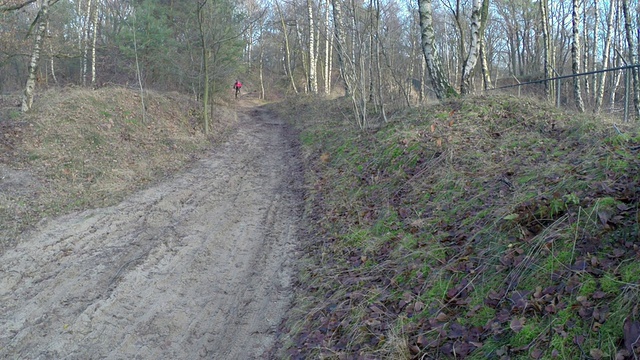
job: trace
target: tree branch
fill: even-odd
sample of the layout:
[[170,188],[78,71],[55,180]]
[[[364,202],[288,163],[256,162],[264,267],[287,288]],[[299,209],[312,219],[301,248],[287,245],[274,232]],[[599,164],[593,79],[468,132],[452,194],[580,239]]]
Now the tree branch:
[[24,7],[32,3],[36,2],[36,0],[26,0],[20,3],[9,4],[5,2],[3,2],[0,6],[0,13],[22,9]]

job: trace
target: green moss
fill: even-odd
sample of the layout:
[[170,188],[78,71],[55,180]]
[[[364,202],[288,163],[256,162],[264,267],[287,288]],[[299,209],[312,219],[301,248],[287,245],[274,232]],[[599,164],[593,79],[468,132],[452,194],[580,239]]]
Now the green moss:
[[616,206],[619,202],[615,199],[611,197],[604,197],[602,198],[598,198],[596,201],[597,206],[599,206],[599,208],[612,208]]
[[520,347],[528,345],[532,343],[540,334],[543,330],[543,328],[538,322],[531,318],[529,318],[527,322],[519,332],[514,334],[510,343],[514,347]]
[[600,277],[600,282],[601,290],[607,293],[613,294],[617,294],[620,290],[621,284],[610,276],[606,275],[601,278]]
[[583,280],[581,288],[580,286],[579,294],[584,296],[588,296],[594,293],[597,289],[597,284],[595,280],[592,275],[588,274],[584,276],[588,278],[584,279]]
[[636,284],[640,281],[640,262],[634,261],[630,261],[620,267],[619,272],[621,281],[625,283]]

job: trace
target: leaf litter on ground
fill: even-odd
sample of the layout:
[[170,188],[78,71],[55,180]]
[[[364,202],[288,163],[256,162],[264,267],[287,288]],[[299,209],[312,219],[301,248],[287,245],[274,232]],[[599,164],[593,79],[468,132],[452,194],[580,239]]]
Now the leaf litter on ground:
[[640,158],[634,149],[640,141],[637,127],[629,124],[620,135],[606,119],[564,112],[534,100],[499,96],[458,99],[440,104],[392,112],[390,122],[362,132],[348,122],[349,103],[343,99],[328,101],[313,99],[292,100],[276,110],[302,129],[301,140],[306,152],[307,216],[315,227],[310,240],[302,246],[309,259],[300,276],[296,302],[299,313],[284,324],[283,354],[290,358],[519,358],[569,358],[613,356],[631,358],[636,350],[640,272],[639,223]]

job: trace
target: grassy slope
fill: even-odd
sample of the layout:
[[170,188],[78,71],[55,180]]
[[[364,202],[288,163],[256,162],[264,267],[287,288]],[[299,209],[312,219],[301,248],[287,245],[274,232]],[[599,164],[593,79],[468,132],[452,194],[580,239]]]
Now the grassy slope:
[[[148,92],[145,99],[147,106],[146,119],[142,118],[139,92],[121,88],[105,88],[94,91],[78,88],[47,90],[36,102],[34,111],[24,116],[14,108],[4,107],[0,123],[3,136],[0,140],[0,168],[3,172],[0,187],[0,249],[15,244],[17,235],[44,217],[58,215],[71,211],[114,204],[135,190],[188,164],[212,144],[203,134],[197,122],[198,105],[186,97],[175,93],[162,93]],[[221,110],[214,118],[214,137],[219,136],[235,121],[232,115]]]
[[638,212],[640,182],[637,128],[625,128],[622,135],[601,120],[564,113],[544,104],[508,97],[459,100],[394,114],[392,122],[373,132],[358,132],[345,122],[350,106],[340,101],[304,100],[276,106],[278,111],[301,128],[307,166],[308,214],[314,227],[313,239],[303,245],[308,255],[300,276],[296,310],[286,325],[285,353],[292,358],[557,358],[564,359],[625,357],[640,331],[637,305],[640,299],[640,230]]

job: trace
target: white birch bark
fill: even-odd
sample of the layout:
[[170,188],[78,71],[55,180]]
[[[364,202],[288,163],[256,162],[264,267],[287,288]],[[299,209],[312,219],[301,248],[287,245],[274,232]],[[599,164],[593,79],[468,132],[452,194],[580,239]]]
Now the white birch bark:
[[[618,24],[619,24],[621,16],[620,11],[621,4],[616,0],[614,25],[613,45],[614,49],[622,47],[622,32]],[[615,71],[614,76],[609,93],[609,108],[611,112],[615,111],[615,106],[616,100],[617,90],[620,85],[621,79],[624,72],[623,70],[621,71]],[[612,56],[611,61],[615,68],[623,65],[622,60],[620,56]]]
[[315,36],[315,28],[313,14],[313,4],[311,0],[307,0],[307,4],[309,23],[309,75],[308,79],[310,92],[315,94],[318,92],[317,71],[317,62]]
[[91,57],[91,84],[95,89],[96,83],[96,48],[98,28],[98,11],[99,1],[96,1],[92,13],[92,34]]
[[472,83],[474,71],[476,69],[480,48],[481,9],[481,0],[473,0],[472,14],[471,17],[470,40],[470,45],[468,53],[462,69],[461,88],[461,94],[470,94],[472,91]]
[[330,70],[331,60],[330,45],[332,37],[332,33],[330,30],[330,16],[329,18],[330,1],[326,0],[325,23],[325,54],[324,85],[324,91],[326,95],[329,95],[331,91],[331,75]]
[[[260,95],[260,99],[265,99],[266,97],[265,91],[263,71],[264,65],[264,45],[260,46],[259,65],[259,70],[260,88],[261,90]],[[263,33],[263,29],[261,29],[261,34]]]
[[[586,50],[585,53],[590,53],[589,60],[590,65],[591,66],[587,67],[587,71],[593,71],[597,70],[597,53],[596,49],[600,49],[599,44],[600,20],[600,14],[598,0],[593,0],[594,12],[594,19],[596,19],[592,30],[593,38],[593,50],[588,52]],[[590,77],[594,100],[595,103],[595,97],[597,93],[597,83],[598,75],[593,73]]]
[[[573,74],[578,74],[581,68],[580,63],[580,55],[581,49],[580,45],[579,22],[579,0],[572,0],[572,33],[573,33],[571,50],[572,58],[572,68]],[[580,81],[579,77],[573,77],[573,83],[574,97],[578,111],[584,112],[584,105],[582,97]]]
[[440,59],[437,53],[435,41],[435,33],[433,25],[433,9],[431,0],[418,0],[419,4],[420,25],[421,29],[422,40],[421,44],[432,85],[438,99],[443,100],[456,94],[455,90],[451,86],[443,71]]
[[[587,72],[589,68],[589,57],[588,53],[589,45],[588,31],[587,16],[588,7],[586,1],[582,1],[583,6],[582,13],[583,14],[582,19],[583,24],[582,29],[582,38],[583,40],[581,54],[582,55],[581,72]],[[584,86],[584,92],[588,102],[590,98],[591,87],[590,82],[590,76],[583,76]]]
[[29,64],[27,81],[23,95],[21,107],[22,112],[27,112],[32,108],[33,102],[33,93],[35,88],[38,66],[42,43],[45,34],[49,5],[49,0],[43,0],[42,4],[37,17],[38,19],[37,29],[35,35],[34,45]]
[[[610,0],[609,12],[607,15],[607,21],[606,25],[607,27],[603,50],[602,55],[602,69],[608,68],[609,62],[609,55],[611,47],[611,42],[613,30],[613,17],[615,6],[618,1]],[[597,85],[595,107],[595,112],[598,113],[601,111],[604,95],[604,91],[606,80],[607,71],[600,74],[599,80]]]
[[[49,62],[51,74],[54,84],[57,84],[57,80],[54,63],[53,48],[52,42],[49,40],[48,44],[49,46]],[[50,37],[49,29],[49,21],[47,20],[46,28],[47,36],[48,37]]]
[[92,0],[87,0],[86,18],[85,19],[82,38],[82,46],[83,50],[82,61],[82,78],[83,86],[86,86],[87,80],[88,55],[90,26],[91,24],[91,14]]

